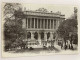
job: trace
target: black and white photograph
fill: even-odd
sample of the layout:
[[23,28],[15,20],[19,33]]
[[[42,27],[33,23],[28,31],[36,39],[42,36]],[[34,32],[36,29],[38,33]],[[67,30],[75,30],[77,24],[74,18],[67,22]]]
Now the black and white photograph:
[[78,13],[78,6],[76,5],[62,5],[56,4],[58,5],[54,4],[37,4],[21,3],[12,3],[4,2],[6,3],[2,3],[2,33],[1,31],[2,35],[2,56],[5,57],[13,57],[14,54],[15,58],[17,56],[29,56],[42,55],[59,54],[77,54],[78,52],[78,15],[77,17]]

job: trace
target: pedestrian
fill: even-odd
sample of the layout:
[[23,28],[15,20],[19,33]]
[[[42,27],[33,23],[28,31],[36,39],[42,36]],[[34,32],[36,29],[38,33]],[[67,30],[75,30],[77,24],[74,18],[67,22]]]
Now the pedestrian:
[[63,45],[61,42],[61,50],[63,46]]
[[67,45],[65,45],[65,51],[67,49]]

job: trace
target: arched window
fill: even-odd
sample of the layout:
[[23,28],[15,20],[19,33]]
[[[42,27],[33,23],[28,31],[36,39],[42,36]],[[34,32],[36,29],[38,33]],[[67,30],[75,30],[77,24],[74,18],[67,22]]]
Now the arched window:
[[34,38],[37,39],[38,39],[38,33],[36,31],[34,34]]
[[47,39],[49,39],[50,35],[49,31],[47,34]]
[[56,33],[53,34],[53,39],[57,38],[56,37]]
[[31,33],[29,31],[27,34],[27,39],[31,38]]

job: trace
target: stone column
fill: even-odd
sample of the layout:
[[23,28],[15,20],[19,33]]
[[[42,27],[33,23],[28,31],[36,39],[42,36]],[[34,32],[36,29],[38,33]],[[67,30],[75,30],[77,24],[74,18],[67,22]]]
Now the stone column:
[[45,18],[43,21],[43,27],[45,30]]
[[41,21],[39,18],[39,28],[40,30]]
[[30,18],[30,28],[32,28],[32,18]]
[[44,32],[44,41],[43,46],[47,46],[47,34],[48,33]]
[[54,33],[50,32],[50,37],[52,41],[53,39],[53,34]]
[[50,35],[51,41],[51,46],[54,46],[53,34],[51,31]]
[[50,20],[50,30],[51,28],[51,18]]
[[35,27],[35,17],[34,19],[34,29]]
[[38,33],[38,39],[42,39],[39,37],[41,37],[40,33]]
[[38,27],[38,18],[37,20],[37,29]]
[[56,21],[56,30],[57,28],[57,19]]
[[31,38],[33,41],[34,37],[34,32],[31,32]]
[[58,21],[58,28],[59,26],[59,19]]
[[48,33],[44,32],[44,40],[47,41],[47,34]]
[[22,28],[26,28],[26,19],[23,19],[22,21],[23,25],[22,23]]
[[38,39],[40,46],[41,44],[41,36],[39,32],[38,33]]
[[42,19],[40,19],[40,28],[42,28]]

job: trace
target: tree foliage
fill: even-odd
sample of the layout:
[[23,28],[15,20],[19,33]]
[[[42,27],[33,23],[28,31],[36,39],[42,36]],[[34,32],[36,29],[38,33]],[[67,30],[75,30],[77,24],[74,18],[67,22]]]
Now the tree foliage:
[[[22,44],[23,43],[23,39],[27,38],[26,37],[26,33],[25,29],[22,28],[22,17],[18,17],[21,15],[22,15],[22,10],[21,12],[22,7],[21,9],[21,4],[15,3],[6,3],[4,6],[4,15],[5,13],[4,17],[5,15],[6,17],[5,18],[4,29],[4,33],[5,47],[8,48],[9,48],[13,46]],[[6,15],[9,15],[9,14],[13,14],[9,17],[7,17]],[[13,17],[14,17],[14,18],[13,19]]]
[[72,34],[70,35],[77,35],[77,28],[78,30],[77,25],[77,20],[73,19],[66,19],[68,20],[64,20],[60,25],[57,31],[59,37],[65,38],[69,38],[70,34],[71,32]]

